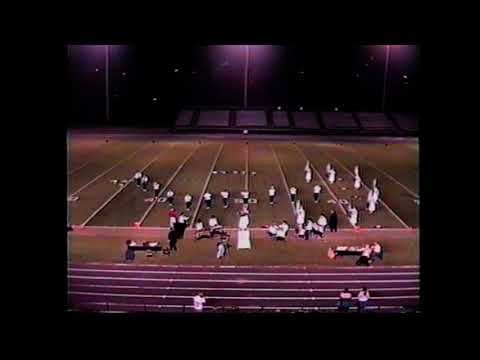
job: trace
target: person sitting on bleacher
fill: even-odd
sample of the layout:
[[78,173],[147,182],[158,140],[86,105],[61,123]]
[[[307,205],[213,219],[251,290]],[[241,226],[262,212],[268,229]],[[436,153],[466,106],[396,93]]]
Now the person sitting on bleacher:
[[348,288],[344,288],[346,289],[340,293],[338,305],[339,310],[346,311],[348,311],[351,306],[352,306],[352,294],[350,293]]
[[363,287],[361,291],[358,293],[357,298],[358,306],[358,310],[359,312],[364,310],[366,307],[369,300],[370,296],[368,289],[365,287]]
[[125,260],[126,262],[133,261],[135,258],[135,251],[130,248],[131,246],[135,246],[136,244],[135,242],[131,240],[127,240],[126,242],[127,248],[125,255]]

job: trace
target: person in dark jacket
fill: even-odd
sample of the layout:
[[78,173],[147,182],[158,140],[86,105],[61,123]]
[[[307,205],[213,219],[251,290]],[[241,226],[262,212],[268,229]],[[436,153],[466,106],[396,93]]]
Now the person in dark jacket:
[[336,210],[332,210],[329,218],[328,225],[330,229],[331,232],[335,231],[336,233],[338,230],[338,217],[335,211]]
[[127,240],[126,243],[127,247],[125,255],[125,262],[134,261],[135,257],[135,251],[130,248],[130,246],[133,246],[134,242],[133,244],[132,240]]
[[175,230],[171,230],[168,234],[169,245],[170,251],[174,250],[177,251],[177,249],[176,245],[179,235],[177,231]]

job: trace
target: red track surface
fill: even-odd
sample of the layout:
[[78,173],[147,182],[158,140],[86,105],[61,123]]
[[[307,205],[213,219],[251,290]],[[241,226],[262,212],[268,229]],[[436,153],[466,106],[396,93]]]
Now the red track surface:
[[70,310],[118,311],[192,311],[192,298],[198,291],[202,291],[207,299],[205,312],[220,307],[237,307],[242,311],[251,311],[264,306],[266,310],[273,309],[288,309],[293,310],[303,308],[323,310],[335,308],[340,291],[348,286],[355,297],[362,286],[368,286],[371,297],[369,308],[390,308],[397,311],[403,308],[414,308],[419,306],[419,267],[360,267],[346,268],[298,267],[267,267],[175,266],[104,264],[70,264],[68,269]]

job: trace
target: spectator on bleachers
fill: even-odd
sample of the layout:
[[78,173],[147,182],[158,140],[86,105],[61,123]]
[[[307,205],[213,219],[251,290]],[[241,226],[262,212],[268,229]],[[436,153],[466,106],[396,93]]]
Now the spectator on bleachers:
[[370,295],[368,289],[365,287],[363,287],[361,291],[358,293],[357,298],[358,307],[358,311],[362,311],[366,308]]
[[346,289],[340,293],[338,305],[339,310],[346,311],[348,311],[351,306],[352,306],[352,294],[350,293],[348,288],[344,288]]
[[193,299],[194,305],[194,309],[197,311],[203,311],[203,307],[206,302],[206,300],[203,294],[204,293],[199,292]]

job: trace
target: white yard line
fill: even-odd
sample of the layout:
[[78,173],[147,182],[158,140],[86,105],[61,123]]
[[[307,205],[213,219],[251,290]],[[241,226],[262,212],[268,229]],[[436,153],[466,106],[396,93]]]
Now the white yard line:
[[99,179],[107,174],[116,167],[123,163],[124,162],[130,159],[134,156],[139,152],[146,148],[147,147],[152,145],[150,144],[146,144],[140,148],[135,151],[127,157],[121,160],[111,167],[100,174],[92,180],[87,183],[72,193],[71,192],[70,196],[74,196],[79,194],[80,192]]
[[[102,285],[94,284],[69,284],[69,286],[92,288],[101,288],[124,289],[158,290],[182,290],[199,292],[197,291],[246,291],[253,292],[251,291],[260,292],[341,292],[345,288],[318,289],[306,288],[229,288],[193,287],[167,287],[145,286],[114,285],[100,284]],[[404,288],[369,288],[368,291],[419,291],[420,287],[406,287]],[[359,287],[357,288],[349,288],[350,291],[359,291],[363,288]]]
[[303,151],[299,146],[295,144],[296,147],[298,152],[303,156],[306,161],[310,162],[311,167],[320,179],[322,183],[327,189],[330,194],[334,199],[336,202],[338,206],[347,217],[347,220],[349,224],[353,227],[349,220],[347,211],[345,209],[338,199],[335,194],[330,188],[327,183],[323,178],[318,170],[317,170],[312,161],[311,162]]
[[152,281],[171,282],[169,283],[178,282],[217,283],[235,283],[239,284],[250,283],[273,283],[306,284],[341,284],[350,283],[361,284],[380,283],[419,283],[420,279],[403,279],[371,280],[364,279],[362,280],[254,280],[222,279],[188,279],[180,278],[176,279],[168,278],[151,278],[139,277],[140,278],[129,277],[94,276],[74,275],[68,275],[69,278],[79,279],[102,280],[120,280],[145,282],[146,281]]
[[207,188],[209,183],[212,176],[212,173],[215,167],[217,161],[220,155],[222,150],[223,150],[224,145],[223,142],[220,146],[215,158],[213,162],[203,188],[201,193],[198,199],[198,202],[195,210],[193,215],[192,216],[192,222],[190,226],[192,230],[195,226],[195,221],[203,201],[203,196]]
[[410,194],[418,198],[419,196],[420,195],[411,190],[406,186],[389,174],[383,170],[377,167],[363,156],[359,155],[350,149],[348,149],[348,151],[358,158],[362,159],[365,162],[371,167],[373,168],[387,177],[401,187]]
[[69,176],[74,174],[76,172],[80,170],[86,166],[94,161],[96,159],[91,159],[80,166],[76,168],[75,169],[70,171],[68,174]]
[[294,219],[295,219],[295,215],[296,213],[294,204],[291,202],[290,197],[290,192],[288,184],[284,173],[280,162],[273,146],[273,145],[270,144],[270,146],[277,164],[279,168],[281,175],[285,187],[287,198],[288,196],[288,201],[291,205]]
[[[83,227],[89,222],[104,208],[119,194],[127,188],[133,181],[133,177],[128,180],[127,184],[119,189],[111,196],[96,210],[81,224],[81,227]],[[161,154],[158,154],[141,169],[139,170],[142,172],[146,169],[155,161],[156,161]],[[171,145],[169,149],[172,147]]]
[[307,276],[305,277],[314,276],[388,276],[419,275],[419,272],[382,272],[384,273],[372,272],[332,273],[331,272],[323,273],[320,272],[304,273],[286,272],[288,273],[276,273],[268,272],[270,273],[252,272],[223,272],[219,271],[215,272],[181,271],[148,270],[137,270],[115,269],[99,269],[81,268],[69,267],[68,271],[87,272],[96,272],[119,273],[128,273],[151,274],[163,274],[186,275],[214,275],[237,276]]
[[[380,198],[379,197],[379,202],[384,205],[384,206],[403,226],[407,229],[411,229],[391,208]],[[353,178],[355,176],[354,175],[343,163],[338,160],[333,156],[326,153],[326,155],[336,162],[349,173]],[[361,182],[362,186],[364,186],[368,193],[371,189],[362,181]]]
[[[190,159],[200,146],[201,145],[197,145],[192,151],[184,160],[168,180],[163,187],[159,193],[159,196],[163,194],[163,193],[181,170],[189,159]],[[152,202],[138,222],[138,226],[142,225],[144,221],[156,205],[158,201],[152,201]]]
[[[69,294],[76,295],[98,296],[121,297],[130,297],[151,298],[174,299],[192,299],[192,295],[167,295],[145,294],[100,293],[77,291],[68,291]],[[227,296],[208,296],[207,299],[230,300],[338,300],[338,296],[330,297],[257,297],[247,296],[249,297]],[[409,295],[405,296],[388,296],[370,297],[371,300],[384,300],[388,299],[392,300],[405,299],[419,299],[420,295]],[[352,299],[357,299],[357,297],[352,297]]]

